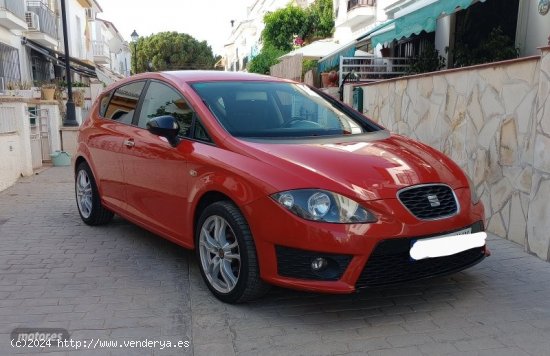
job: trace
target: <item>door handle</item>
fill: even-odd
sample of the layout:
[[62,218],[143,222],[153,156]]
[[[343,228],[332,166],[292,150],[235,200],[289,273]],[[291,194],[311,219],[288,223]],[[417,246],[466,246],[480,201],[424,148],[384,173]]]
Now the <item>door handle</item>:
[[135,143],[133,139],[128,139],[123,142],[124,145],[130,148],[130,147],[134,147],[135,145]]

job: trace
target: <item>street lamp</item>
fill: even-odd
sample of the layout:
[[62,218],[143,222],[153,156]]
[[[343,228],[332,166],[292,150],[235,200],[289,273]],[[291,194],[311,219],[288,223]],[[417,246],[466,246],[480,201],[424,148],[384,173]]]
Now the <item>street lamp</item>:
[[61,0],[62,24],[64,41],[65,63],[66,72],[67,92],[66,115],[62,125],[67,126],[78,126],[78,122],[76,121],[75,104],[73,100],[72,89],[72,81],[70,63],[69,47],[69,43],[67,27],[67,20],[66,11],[65,0]]
[[137,74],[137,42],[139,38],[139,36],[136,31],[137,30],[134,30],[131,35],[131,39],[134,45],[134,58],[135,56],[134,63],[134,74]]

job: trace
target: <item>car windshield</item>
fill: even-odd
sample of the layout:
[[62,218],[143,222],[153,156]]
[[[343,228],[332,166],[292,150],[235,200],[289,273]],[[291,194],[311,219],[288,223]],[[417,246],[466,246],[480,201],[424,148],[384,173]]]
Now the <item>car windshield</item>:
[[229,133],[236,137],[265,138],[299,138],[319,136],[330,136],[355,135],[380,130],[377,126],[363,119],[358,115],[324,98],[306,85],[282,82],[257,82],[253,81],[237,82],[224,81],[220,82],[205,82],[195,83],[191,85],[218,120]]

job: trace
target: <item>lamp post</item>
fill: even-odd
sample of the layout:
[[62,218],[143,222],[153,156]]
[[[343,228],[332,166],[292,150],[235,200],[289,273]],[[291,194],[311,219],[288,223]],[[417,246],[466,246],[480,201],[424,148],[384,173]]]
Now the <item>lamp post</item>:
[[62,24],[63,29],[65,60],[66,77],[67,87],[67,92],[66,115],[62,125],[67,126],[78,126],[78,122],[76,121],[75,106],[73,99],[72,90],[72,81],[70,64],[69,45],[67,26],[67,22],[65,0],[61,0]]
[[134,30],[131,35],[131,39],[134,45],[134,74],[137,74],[137,42],[139,38],[139,36],[135,30]]

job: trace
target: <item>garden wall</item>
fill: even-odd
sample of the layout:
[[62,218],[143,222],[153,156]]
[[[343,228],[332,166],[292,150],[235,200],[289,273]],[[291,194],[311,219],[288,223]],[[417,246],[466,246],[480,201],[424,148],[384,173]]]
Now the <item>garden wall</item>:
[[[489,231],[524,246],[526,250],[545,260],[550,260],[550,52],[550,47],[541,48],[542,55],[501,62],[383,81],[360,86],[364,89],[364,113],[390,130],[419,140],[438,149],[454,159],[471,176],[485,206]],[[351,105],[351,86],[347,86],[345,101]]]

